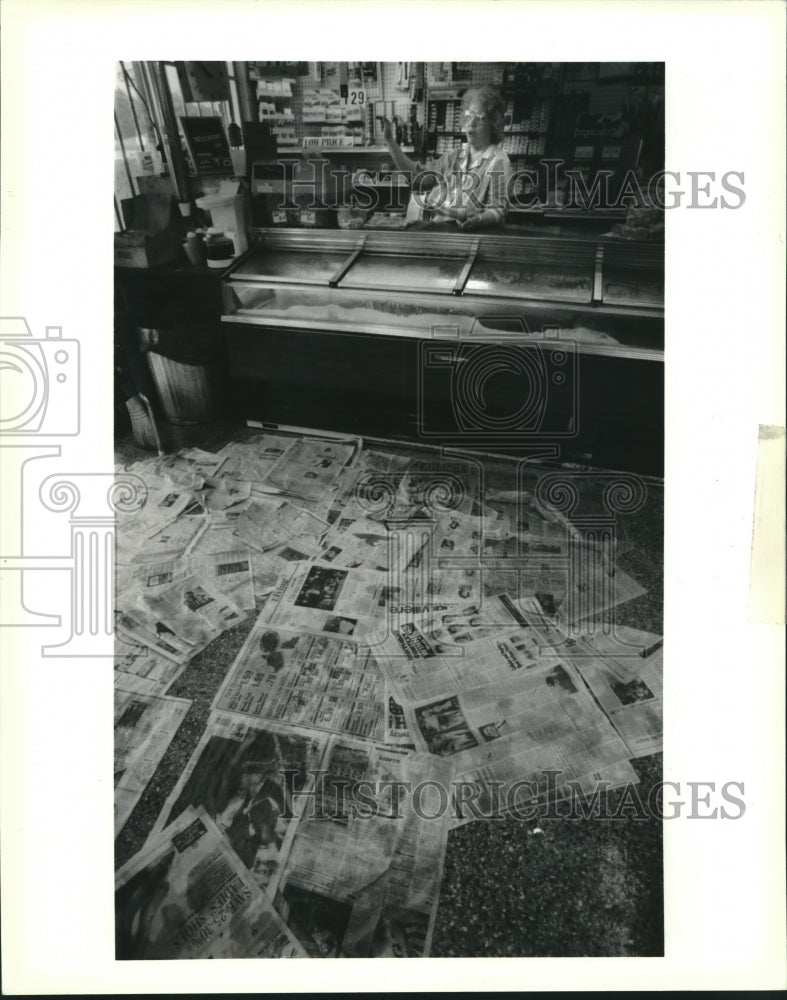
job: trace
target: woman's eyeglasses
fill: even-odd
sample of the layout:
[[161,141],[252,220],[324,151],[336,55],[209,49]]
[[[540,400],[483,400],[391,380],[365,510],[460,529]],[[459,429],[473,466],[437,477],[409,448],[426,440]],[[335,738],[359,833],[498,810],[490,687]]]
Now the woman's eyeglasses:
[[463,114],[463,118],[465,122],[472,122],[477,121],[481,123],[485,122],[487,118],[486,114],[482,112],[465,111]]

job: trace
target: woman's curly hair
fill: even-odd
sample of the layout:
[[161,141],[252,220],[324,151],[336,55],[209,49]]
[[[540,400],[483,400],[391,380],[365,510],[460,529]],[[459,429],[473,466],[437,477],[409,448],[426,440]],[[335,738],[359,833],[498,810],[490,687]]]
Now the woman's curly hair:
[[496,144],[500,142],[503,136],[504,114],[505,107],[503,100],[498,91],[491,87],[486,86],[468,89],[462,96],[462,111],[466,110],[473,101],[479,104],[486,116],[490,131],[490,141]]

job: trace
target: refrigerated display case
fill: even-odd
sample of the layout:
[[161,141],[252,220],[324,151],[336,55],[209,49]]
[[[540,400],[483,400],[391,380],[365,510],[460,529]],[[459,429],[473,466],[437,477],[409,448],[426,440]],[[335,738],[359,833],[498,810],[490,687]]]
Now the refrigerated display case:
[[[456,397],[458,384],[474,409],[471,431],[488,418],[495,437],[514,450],[517,431],[526,448],[545,441],[559,442],[562,456],[660,474],[662,469],[664,320],[663,297],[663,246],[644,243],[528,236],[254,229],[255,247],[226,274],[223,284],[223,320],[231,372],[250,418],[269,422],[314,422],[313,406],[331,429],[450,442],[462,436],[463,402]],[[513,427],[509,440],[499,433],[507,415],[528,412],[530,424]],[[464,429],[465,437],[483,447],[483,438]],[[523,406],[522,396],[540,397],[535,405]],[[476,384],[466,373],[477,372]]]

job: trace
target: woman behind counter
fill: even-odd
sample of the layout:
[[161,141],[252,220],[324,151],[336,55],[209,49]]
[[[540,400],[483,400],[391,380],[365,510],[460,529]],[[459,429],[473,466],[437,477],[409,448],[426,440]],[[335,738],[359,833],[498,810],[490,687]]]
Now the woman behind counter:
[[507,186],[512,170],[510,161],[499,145],[503,132],[504,105],[499,95],[492,87],[469,89],[462,99],[462,126],[468,141],[435,160],[422,165],[408,158],[393,138],[392,122],[383,118],[383,137],[398,169],[416,174],[421,171],[433,172],[441,177],[427,193],[414,188],[407,211],[408,224],[426,221],[439,223],[453,220],[463,230],[500,225],[504,221],[508,205]]

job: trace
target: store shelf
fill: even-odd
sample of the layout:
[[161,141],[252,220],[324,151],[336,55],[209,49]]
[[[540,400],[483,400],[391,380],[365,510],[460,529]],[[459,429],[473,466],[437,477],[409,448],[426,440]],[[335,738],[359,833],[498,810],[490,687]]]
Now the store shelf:
[[[387,146],[367,146],[363,147],[359,146],[348,147],[334,146],[328,146],[326,147],[306,147],[310,149],[317,149],[321,152],[330,153],[335,153],[360,154],[364,155],[369,154],[391,154]],[[413,146],[401,146],[402,152],[407,153],[415,151]]]

